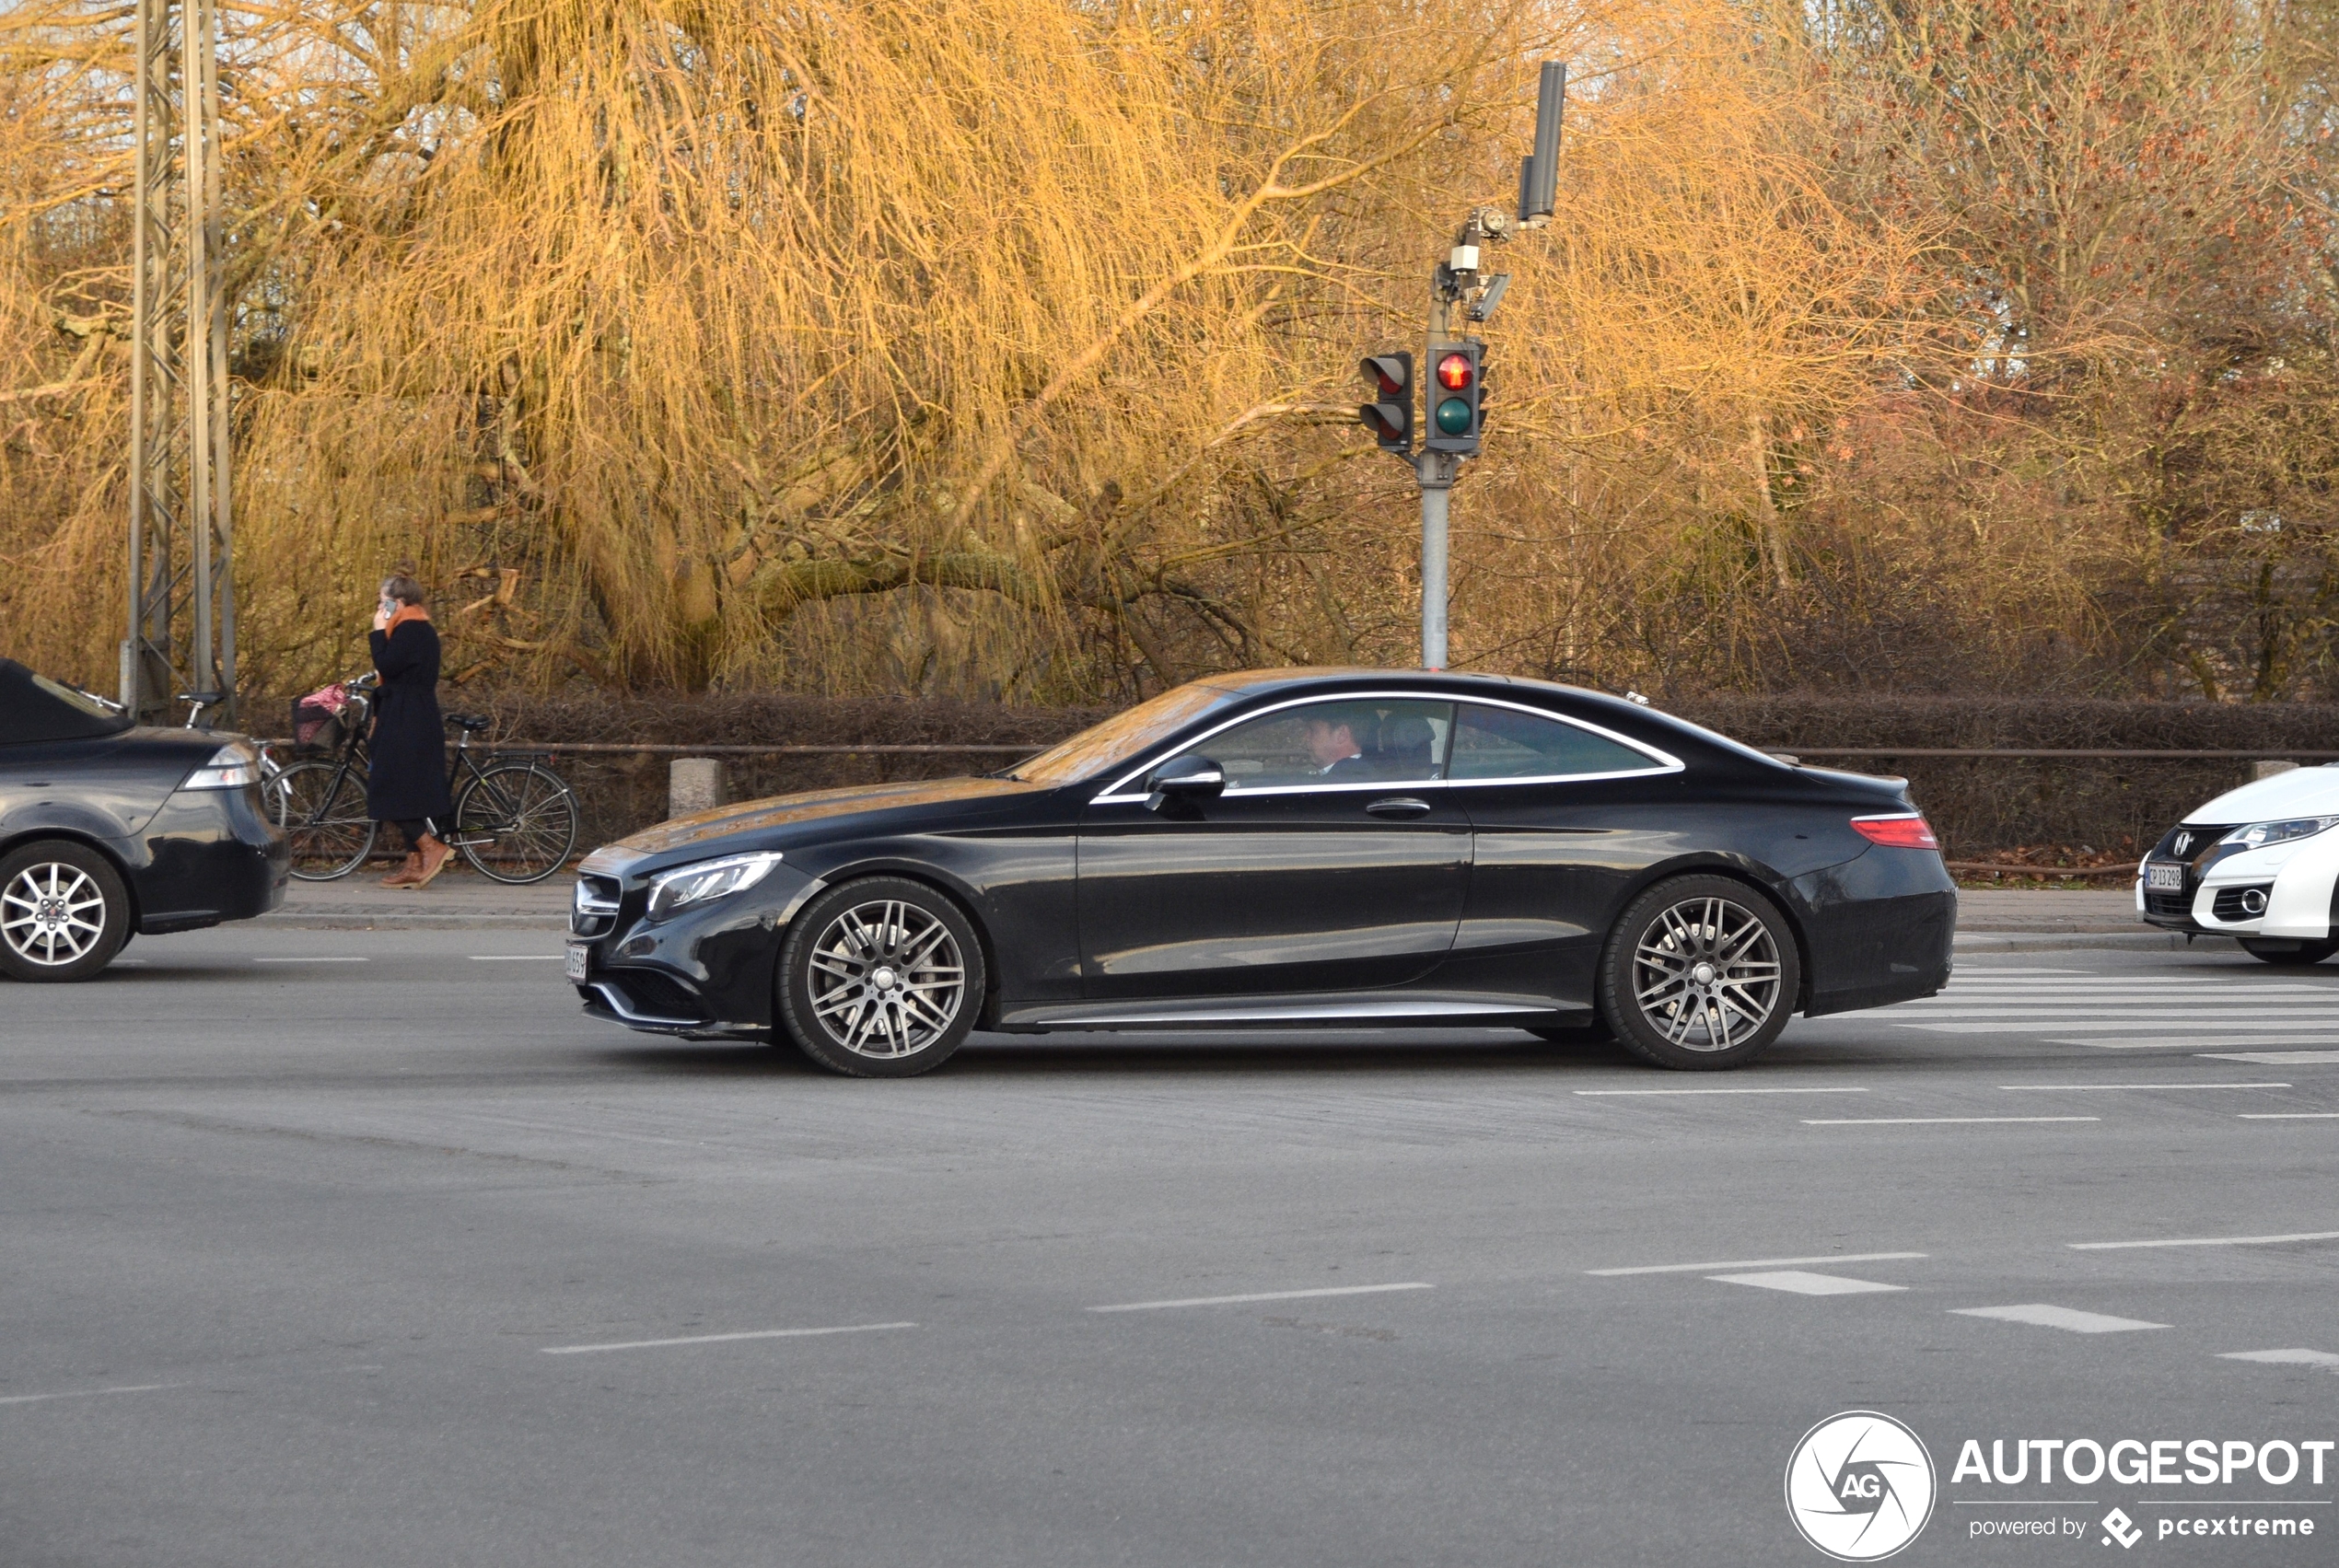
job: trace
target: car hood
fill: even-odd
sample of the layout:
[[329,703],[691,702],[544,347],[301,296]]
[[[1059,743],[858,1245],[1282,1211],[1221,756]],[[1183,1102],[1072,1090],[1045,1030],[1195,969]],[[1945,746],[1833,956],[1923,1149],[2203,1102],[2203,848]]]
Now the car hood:
[[733,804],[664,821],[609,845],[630,860],[686,849],[729,837],[869,813],[1030,794],[1049,786],[1002,778],[957,778],[820,790]]
[[2310,816],[2339,815],[2339,766],[2298,768],[2248,784],[2221,795],[2185,816],[2188,824],[2231,825]]

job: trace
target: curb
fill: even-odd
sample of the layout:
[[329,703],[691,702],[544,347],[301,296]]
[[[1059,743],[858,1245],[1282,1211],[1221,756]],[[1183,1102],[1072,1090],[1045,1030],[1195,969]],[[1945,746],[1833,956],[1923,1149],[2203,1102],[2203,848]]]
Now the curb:
[[1953,952],[2032,952],[2099,949],[2160,951],[2173,950],[2239,951],[2238,942],[2228,936],[2199,936],[2189,943],[2183,933],[2154,932],[2051,933],[1959,932],[1953,937]]

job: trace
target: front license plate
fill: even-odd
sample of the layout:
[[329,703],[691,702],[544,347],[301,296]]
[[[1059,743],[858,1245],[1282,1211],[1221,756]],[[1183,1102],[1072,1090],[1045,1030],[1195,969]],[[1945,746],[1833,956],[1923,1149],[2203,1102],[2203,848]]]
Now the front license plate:
[[588,945],[572,943],[565,947],[564,976],[568,981],[581,983],[587,979],[589,948]]
[[2148,890],[2183,891],[2184,869],[2182,864],[2165,864],[2148,863],[2146,867],[2146,886]]

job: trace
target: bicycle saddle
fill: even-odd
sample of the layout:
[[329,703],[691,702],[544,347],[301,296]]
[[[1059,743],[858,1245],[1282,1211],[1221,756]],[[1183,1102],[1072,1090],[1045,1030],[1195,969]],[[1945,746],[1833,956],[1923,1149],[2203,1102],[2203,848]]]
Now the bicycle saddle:
[[216,705],[224,700],[225,693],[215,691],[183,691],[177,694],[176,701],[208,705]]
[[448,714],[444,715],[444,722],[448,726],[468,732],[477,732],[491,728],[494,721],[490,716],[460,714]]

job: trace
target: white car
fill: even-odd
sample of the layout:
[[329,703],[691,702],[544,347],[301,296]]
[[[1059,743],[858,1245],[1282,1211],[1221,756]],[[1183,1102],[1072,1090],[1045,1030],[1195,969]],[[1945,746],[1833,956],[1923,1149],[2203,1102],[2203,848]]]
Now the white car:
[[2221,795],[2193,812],[2157,844],[2139,867],[2135,903],[2144,921],[2165,929],[2238,937],[2243,949],[2270,964],[2316,964],[2339,950],[2339,908],[2334,908],[2334,887],[2339,880],[2339,764],[2287,771]]

